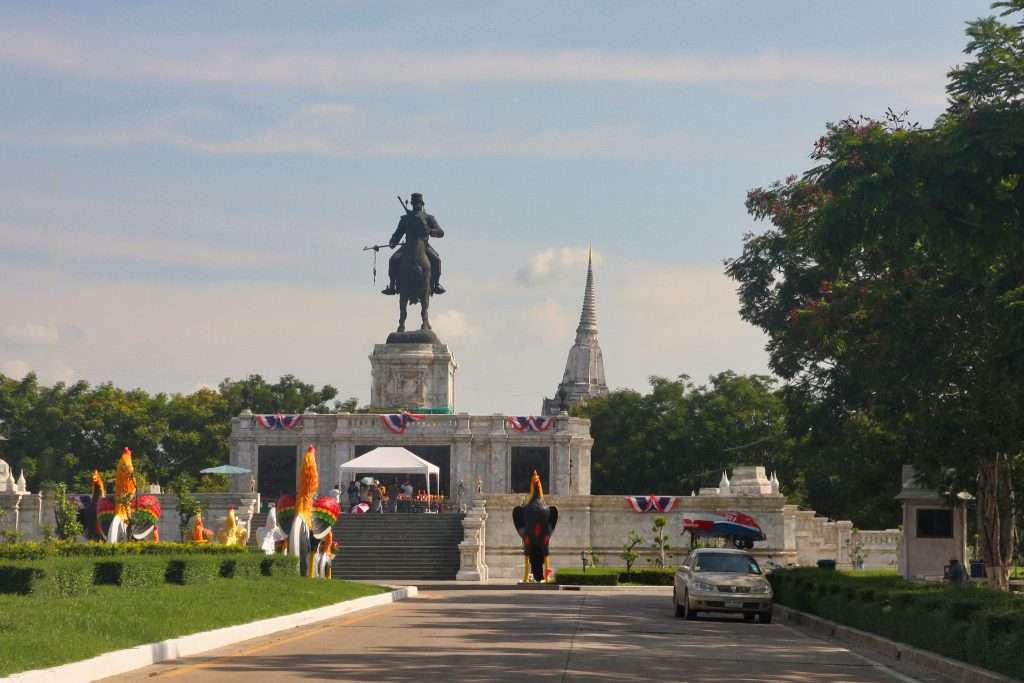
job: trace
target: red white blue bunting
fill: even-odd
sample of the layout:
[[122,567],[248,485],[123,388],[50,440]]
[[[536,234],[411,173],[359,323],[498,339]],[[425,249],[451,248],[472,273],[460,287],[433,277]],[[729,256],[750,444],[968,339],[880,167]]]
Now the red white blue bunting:
[[286,415],[280,413],[273,415],[266,414],[254,416],[255,422],[267,430],[286,430],[290,431],[300,428],[303,424],[304,419],[303,415]]
[[638,496],[631,495],[625,497],[627,502],[633,511],[642,513],[651,512],[671,512],[678,504],[678,497],[674,496],[660,496],[656,495]]
[[517,432],[543,432],[548,430],[554,423],[556,417],[526,416],[506,416],[507,423]]
[[383,414],[379,416],[382,423],[392,432],[398,434],[404,433],[409,423],[423,420],[425,416],[410,413],[406,410],[398,414]]

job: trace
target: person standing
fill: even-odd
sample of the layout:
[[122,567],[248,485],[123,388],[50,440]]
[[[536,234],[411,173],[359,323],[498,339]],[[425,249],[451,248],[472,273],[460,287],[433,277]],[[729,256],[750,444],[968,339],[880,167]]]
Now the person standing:
[[347,489],[348,507],[350,511],[360,502],[360,492],[358,483],[353,479],[350,483]]
[[379,483],[375,479],[375,481],[371,488],[371,510],[374,512],[383,513],[382,494]]

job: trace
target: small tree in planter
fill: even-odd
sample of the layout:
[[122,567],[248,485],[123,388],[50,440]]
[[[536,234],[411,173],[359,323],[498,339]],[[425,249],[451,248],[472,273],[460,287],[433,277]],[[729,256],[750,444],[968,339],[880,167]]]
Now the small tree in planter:
[[659,568],[664,568],[667,563],[667,557],[671,547],[668,542],[668,537],[665,531],[668,522],[665,517],[656,517],[652,529],[654,535],[653,540],[650,545],[654,550],[658,552],[658,556],[650,560]]
[[644,543],[643,537],[635,530],[630,530],[627,541],[623,547],[623,552],[619,555],[626,562],[626,571],[627,579],[631,574],[633,565],[639,557],[639,554],[634,551],[636,547]]
[[861,535],[860,530],[856,528],[852,528],[850,537],[847,541],[849,556],[853,568],[858,569],[862,569],[867,555],[864,540]]
[[55,502],[54,513],[55,517],[56,533],[61,540],[75,540],[84,533],[84,528],[78,518],[78,507],[68,498],[66,484],[60,482],[54,488]]

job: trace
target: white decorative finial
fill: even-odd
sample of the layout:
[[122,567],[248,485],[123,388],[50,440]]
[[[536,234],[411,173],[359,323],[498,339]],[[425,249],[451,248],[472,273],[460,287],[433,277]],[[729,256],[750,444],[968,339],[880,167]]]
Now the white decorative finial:
[[25,493],[27,488],[26,482],[23,469],[22,469],[20,473],[19,477],[17,481],[17,489],[19,493]]
[[724,470],[719,484],[719,489],[720,495],[729,495],[731,486],[729,479],[728,479],[726,470]]

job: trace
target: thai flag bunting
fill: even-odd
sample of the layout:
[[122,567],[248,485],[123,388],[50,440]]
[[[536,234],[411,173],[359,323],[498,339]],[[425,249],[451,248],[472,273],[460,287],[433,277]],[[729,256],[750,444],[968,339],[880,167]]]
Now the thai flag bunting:
[[678,497],[674,496],[661,496],[652,494],[645,496],[626,496],[626,500],[633,511],[642,513],[651,512],[670,512],[678,505]]
[[261,415],[255,415],[254,419],[259,425],[268,430],[294,430],[300,428],[303,424],[304,420],[303,415],[286,415],[278,413],[274,415],[265,414]]
[[506,416],[507,423],[517,432],[542,432],[546,431],[554,424],[555,416],[546,417],[536,416]]
[[424,419],[423,415],[412,414],[407,411],[397,414],[383,414],[379,416],[382,423],[392,432],[398,434],[405,433],[407,425],[411,422],[420,421]]

